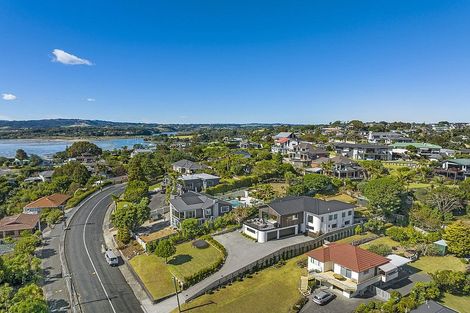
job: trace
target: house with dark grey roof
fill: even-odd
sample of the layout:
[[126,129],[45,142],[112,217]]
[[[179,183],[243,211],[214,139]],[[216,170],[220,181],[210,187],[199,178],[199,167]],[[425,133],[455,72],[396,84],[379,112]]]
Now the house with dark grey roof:
[[193,218],[197,219],[201,223],[207,220],[211,220],[215,218],[231,211],[232,207],[231,203],[203,194],[191,191],[176,196],[170,200],[170,225],[179,228],[180,224],[184,219]]
[[192,161],[184,159],[182,159],[172,164],[172,166],[173,170],[182,174],[190,174],[194,173],[199,170],[202,170],[208,167],[205,166]]
[[364,169],[356,162],[346,157],[342,156],[338,156],[331,158],[320,158],[311,162],[311,168],[305,172],[321,173],[335,177],[340,179],[344,179],[359,180],[364,178]]
[[449,178],[456,179],[467,179],[470,175],[470,159],[465,159],[462,158],[458,159],[449,159],[443,162],[441,168],[434,169],[434,173],[440,175],[445,176]]
[[188,174],[182,175],[179,179],[180,184],[183,191],[194,191],[198,192],[204,190],[209,187],[212,187],[218,185],[220,181],[220,177],[213,175],[205,173],[198,173],[194,174]]
[[324,234],[345,227],[351,226],[354,222],[354,211],[355,205],[350,204],[336,200],[328,201],[305,196],[289,196],[275,200],[268,204],[259,208],[259,216],[244,223],[242,230],[244,233],[260,242],[264,242],[298,234],[308,232],[316,234]]
[[410,313],[458,313],[458,312],[432,300],[427,300],[425,303],[412,310]]

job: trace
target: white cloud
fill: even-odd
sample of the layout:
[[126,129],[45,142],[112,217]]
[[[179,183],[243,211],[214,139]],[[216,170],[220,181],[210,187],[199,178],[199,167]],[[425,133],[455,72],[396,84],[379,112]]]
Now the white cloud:
[[87,98],[86,100],[89,102],[94,102],[97,100],[94,98]]
[[2,99],[7,101],[11,101],[17,99],[17,98],[14,94],[6,93],[2,93]]
[[89,60],[83,59],[59,49],[55,49],[51,52],[54,56],[53,61],[55,62],[59,62],[63,64],[70,65],[93,65]]

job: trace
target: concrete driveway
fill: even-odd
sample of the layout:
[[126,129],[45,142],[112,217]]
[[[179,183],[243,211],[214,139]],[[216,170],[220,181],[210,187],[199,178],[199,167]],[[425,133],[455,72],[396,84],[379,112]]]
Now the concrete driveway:
[[354,311],[356,307],[362,303],[367,303],[371,301],[378,300],[372,297],[366,298],[351,298],[349,299],[341,295],[341,293],[335,290],[328,289],[328,291],[332,292],[337,296],[331,301],[325,305],[320,306],[312,301],[312,295],[309,296],[309,300],[306,305],[302,308],[301,313],[350,313]]

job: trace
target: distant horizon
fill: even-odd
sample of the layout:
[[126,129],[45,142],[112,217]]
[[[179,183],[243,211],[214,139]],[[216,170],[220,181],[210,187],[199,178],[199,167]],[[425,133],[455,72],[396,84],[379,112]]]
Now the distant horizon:
[[377,120],[371,121],[358,119],[344,120],[336,120],[325,122],[299,123],[275,122],[251,122],[241,123],[233,122],[205,123],[187,122],[173,123],[151,122],[145,122],[123,121],[104,119],[96,119],[74,118],[43,118],[39,119],[9,120],[4,119],[0,119],[0,122],[19,122],[42,121],[48,121],[61,120],[65,121],[69,120],[86,121],[95,121],[112,123],[131,124],[145,124],[174,125],[300,125],[298,126],[307,125],[328,125],[339,121],[343,123],[348,123],[355,120],[358,120],[366,124],[371,123],[379,123],[383,122],[390,123],[400,123],[431,124],[437,124],[440,122],[447,122],[453,124],[469,124],[470,121],[462,121],[440,120],[426,122],[418,121],[388,120]]

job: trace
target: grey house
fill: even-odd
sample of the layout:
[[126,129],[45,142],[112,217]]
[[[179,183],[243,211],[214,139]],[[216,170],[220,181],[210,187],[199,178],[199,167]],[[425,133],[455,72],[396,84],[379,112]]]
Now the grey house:
[[386,145],[376,144],[363,144],[341,143],[335,143],[334,146],[336,153],[339,155],[345,156],[354,160],[378,160],[385,161],[392,160],[392,147]]
[[198,192],[206,189],[206,188],[218,185],[220,181],[220,177],[204,173],[200,173],[198,174],[190,174],[182,175],[179,180],[180,180],[181,186],[184,191],[194,191]]
[[170,200],[170,225],[179,228],[180,224],[184,219],[193,218],[199,219],[200,224],[207,220],[211,220],[215,218],[231,211],[233,206],[229,202],[217,199],[207,195],[191,191],[190,191],[178,196],[177,196]]
[[182,174],[188,174],[195,173],[196,171],[205,169],[207,167],[204,165],[202,165],[192,161],[184,159],[182,159],[172,164],[172,166],[173,170]]

